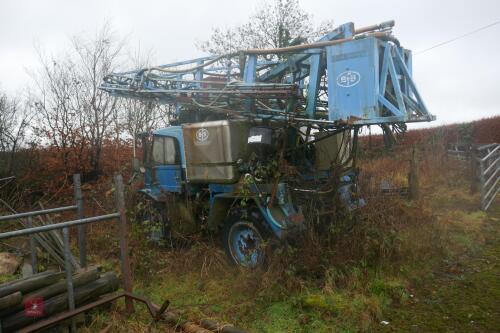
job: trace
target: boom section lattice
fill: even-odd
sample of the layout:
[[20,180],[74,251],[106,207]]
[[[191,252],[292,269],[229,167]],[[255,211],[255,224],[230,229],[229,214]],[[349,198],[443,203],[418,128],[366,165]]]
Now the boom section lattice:
[[436,118],[429,113],[412,78],[412,52],[402,47],[399,42],[392,34],[393,20],[376,25],[355,29],[353,23],[343,24],[313,43],[274,49],[249,49],[218,56],[211,56],[108,75],[100,88],[117,96],[155,101],[159,103],[176,105],[178,113],[182,109],[220,112],[236,116],[313,123],[335,127],[340,124],[363,125],[432,121]]

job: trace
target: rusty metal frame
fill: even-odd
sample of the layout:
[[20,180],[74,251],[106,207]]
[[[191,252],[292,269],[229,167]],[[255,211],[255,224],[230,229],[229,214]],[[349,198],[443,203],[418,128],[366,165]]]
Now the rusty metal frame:
[[[155,304],[145,297],[137,295],[132,293],[132,279],[128,251],[127,226],[124,195],[123,177],[118,174],[114,176],[115,190],[115,196],[117,211],[116,213],[70,221],[39,227],[32,227],[27,229],[4,233],[0,233],[0,239],[13,237],[23,235],[30,235],[50,230],[63,228],[65,239],[65,252],[69,251],[69,242],[67,242],[68,228],[72,226],[84,225],[95,222],[112,219],[119,219],[119,229],[121,260],[121,266],[124,286],[124,290],[111,295],[105,296],[96,301],[88,303],[75,309],[74,307],[74,300],[68,300],[73,306],[69,306],[69,310],[36,322],[23,328],[18,331],[24,333],[33,332],[45,329],[67,320],[71,320],[71,329],[76,332],[74,317],[95,308],[115,301],[121,298],[125,298],[126,306],[126,313],[134,312],[134,300],[143,303],[146,307],[154,322],[164,319],[169,324],[186,332],[214,331],[224,333],[247,333],[230,325],[221,325],[216,322],[209,320],[202,320],[200,326],[191,322],[179,319],[173,312],[165,313],[171,303],[167,300],[160,306]],[[68,283],[68,287],[72,289],[72,281],[71,272],[67,272],[67,279],[71,284]],[[65,262],[69,256],[65,254]],[[68,289],[68,295],[72,294]],[[1,331],[1,321],[0,323],[0,333]]]
[[[80,174],[73,174],[73,181],[75,205],[52,208],[13,214],[4,216],[0,216],[0,221],[17,220],[26,218],[26,222],[25,224],[27,228],[33,228],[32,219],[34,216],[38,216],[61,212],[75,210],[78,219],[83,219],[83,202],[81,188],[81,183]],[[86,267],[86,255],[85,226],[79,224],[78,229],[78,242],[80,261],[80,267]],[[33,274],[37,273],[36,240],[31,234],[30,236],[30,248]],[[8,177],[8,179],[14,177]]]
[[[128,241],[127,237],[128,231],[124,195],[123,177],[117,173],[114,178],[115,190],[115,196],[117,212],[105,215],[85,218],[53,224],[34,227],[29,223],[27,223],[27,228],[3,233],[0,233],[0,239],[10,238],[27,235],[31,237],[35,234],[52,230],[63,229],[64,261],[68,294],[68,303],[69,313],[76,311],[75,306],[74,294],[70,259],[71,255],[71,251],[69,243],[69,227],[76,226],[82,226],[91,223],[114,219],[118,219],[119,223],[120,250],[121,258],[121,268],[125,292],[127,313],[132,313],[134,310],[131,293],[133,288],[128,250]],[[80,186],[79,177],[75,177],[75,195],[77,203],[76,205],[10,215],[0,217],[0,221],[16,219],[23,217],[30,219],[34,216],[75,209],[80,218],[82,214],[82,208]],[[71,325],[71,331],[76,333],[76,325],[73,319]],[[58,315],[53,319],[57,322]],[[80,234],[79,244],[82,239]],[[32,253],[37,250],[32,248]],[[79,232],[83,232],[80,227]],[[0,323],[0,333],[1,331],[1,321]],[[30,242],[32,246],[34,242]]]
[[[30,325],[20,330],[19,333],[29,333],[34,332],[51,327],[61,322],[72,318],[80,314],[106,304],[111,303],[123,297],[127,299],[143,303],[146,307],[153,321],[157,322],[169,316],[165,313],[170,304],[169,300],[164,301],[160,307],[145,297],[141,296],[126,291],[122,291],[90,303],[89,303],[71,311],[67,311]],[[211,320],[202,320],[199,326],[191,322],[181,320],[174,325],[176,329],[180,328],[186,332],[203,332],[238,333],[248,333],[230,325],[223,325]],[[109,327],[107,327],[100,333],[109,331]],[[170,320],[171,326],[173,324]]]
[[76,210],[77,206],[76,205],[72,205],[70,206],[66,206],[54,208],[46,209],[35,211],[26,212],[9,215],[4,216],[0,216],[0,221],[3,221],[19,219],[23,218],[49,214],[61,212],[71,210]]
[[71,318],[105,304],[113,302],[123,297],[127,299],[137,301],[143,303],[147,308],[149,313],[155,322],[162,318],[161,317],[168,307],[170,301],[165,301],[160,309],[147,298],[125,291],[121,291],[110,296],[105,297],[72,310],[58,314],[28,326],[20,330],[19,333],[24,333],[35,332],[39,330],[48,328],[61,322]]

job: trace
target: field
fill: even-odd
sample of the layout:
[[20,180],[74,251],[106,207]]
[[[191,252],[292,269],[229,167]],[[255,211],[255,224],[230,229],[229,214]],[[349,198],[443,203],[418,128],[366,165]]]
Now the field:
[[[442,144],[416,142],[416,154],[420,184],[420,198],[412,201],[397,195],[382,194],[378,187],[382,181],[397,187],[406,187],[411,145],[402,146],[391,152],[381,151],[377,153],[360,152],[360,187],[368,205],[352,214],[339,214],[338,220],[326,229],[312,228],[299,242],[269,247],[269,259],[265,266],[254,271],[228,266],[217,235],[198,234],[186,239],[183,245],[174,248],[149,241],[144,227],[138,217],[141,203],[133,185],[126,190],[131,242],[130,247],[134,278],[134,292],[146,296],[159,305],[166,299],[171,301],[170,307],[194,322],[204,318],[211,318],[223,323],[229,323],[253,332],[496,332],[500,326],[500,205],[496,201],[487,213],[479,211],[479,195],[470,192],[467,165],[446,157]],[[112,332],[167,332],[172,329],[162,322],[153,324],[145,308],[138,305],[133,316],[124,316],[122,302],[107,308],[94,311],[81,332],[96,332],[110,325]],[[119,249],[115,224],[89,226],[89,246],[90,262],[119,271]],[[102,214],[114,210],[110,177],[101,177],[99,181],[83,184],[87,216]],[[51,205],[66,204],[72,193],[62,175],[51,189],[41,193],[33,190],[23,196],[41,197]],[[30,188],[42,188],[51,182],[44,177]],[[39,173],[50,172],[42,168]],[[76,236],[73,245],[76,253]]]
[[[355,226],[346,230],[339,221],[338,229],[332,228],[332,240],[327,241],[312,233],[303,244],[278,248],[265,269],[251,271],[229,267],[216,238],[200,238],[186,248],[174,250],[164,249],[148,242],[139,225],[134,226],[132,250],[136,292],[148,296],[158,304],[169,298],[173,307],[188,319],[212,318],[239,326],[254,332],[354,332],[363,331],[404,332],[413,331],[492,332],[498,330],[500,313],[499,257],[500,251],[499,225],[500,211],[497,202],[487,214],[478,210],[479,195],[470,193],[466,169],[454,161],[446,159],[441,150],[421,151],[419,155],[420,200],[411,202],[401,198],[381,196],[373,185],[384,179],[391,179],[395,185],[405,186],[409,154],[408,150],[359,161],[365,177],[365,192],[369,203],[355,218]],[[149,331],[149,318],[143,308],[127,320],[120,313],[121,305],[112,312],[99,312],[87,332],[92,332],[105,326],[112,316],[114,331]],[[108,250],[110,259],[100,263],[115,268],[118,264],[109,245],[109,230],[96,230],[94,244],[103,244],[94,254],[99,258]],[[165,330],[165,325],[157,324],[156,330]]]
[[[3,29],[0,38],[4,52],[0,52],[0,293],[0,333],[44,329],[48,332],[312,333],[333,332],[500,332],[500,114],[494,102],[500,78],[493,33],[500,27],[500,0],[456,5],[436,1],[364,3],[362,11],[351,1],[264,0],[239,2],[173,1],[155,3],[153,10],[139,1],[65,1],[20,6],[12,0],[0,7],[0,24],[23,23],[23,29]],[[377,18],[388,10],[393,16],[380,23]]]

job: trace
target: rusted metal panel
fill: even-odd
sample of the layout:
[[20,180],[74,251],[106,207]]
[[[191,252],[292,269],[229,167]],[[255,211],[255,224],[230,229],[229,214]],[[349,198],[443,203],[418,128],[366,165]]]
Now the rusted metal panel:
[[247,141],[249,130],[249,122],[221,120],[222,121],[215,121],[189,124],[183,125],[183,133],[187,166],[187,180],[191,182],[216,182],[227,183],[236,182],[239,177],[236,163],[238,159],[245,157],[247,149]]

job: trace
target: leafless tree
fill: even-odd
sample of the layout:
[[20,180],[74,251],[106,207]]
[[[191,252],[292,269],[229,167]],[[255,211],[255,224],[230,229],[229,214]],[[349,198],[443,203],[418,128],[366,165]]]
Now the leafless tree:
[[104,76],[114,71],[118,65],[120,54],[123,48],[124,42],[118,42],[113,35],[108,25],[105,25],[94,39],[86,39],[77,37],[73,39],[73,47],[76,52],[76,67],[77,79],[79,84],[78,99],[80,102],[80,109],[84,116],[85,122],[83,129],[87,140],[91,149],[89,154],[92,171],[97,174],[100,172],[100,165],[104,140],[112,131],[112,117],[119,105],[116,98],[97,88],[102,82]]
[[23,102],[18,98],[9,98],[6,93],[0,91],[0,153],[6,157],[4,160],[6,164],[2,166],[3,172],[7,174],[12,174],[16,153],[23,143],[27,136],[27,130],[33,114],[29,104],[27,101]]
[[124,101],[124,107],[126,119],[125,126],[127,132],[133,139],[133,156],[136,157],[136,151],[135,153],[138,138],[140,133],[151,133],[154,129],[167,126],[169,123],[170,114],[172,113],[172,105],[162,105],[158,104],[153,101],[145,101],[128,99]]
[[297,0],[275,0],[271,3],[265,3],[250,16],[248,22],[236,27],[230,28],[215,28],[209,40],[198,44],[199,49],[212,54],[221,54],[230,53],[238,50],[252,48],[279,48],[311,41],[331,30],[333,25],[333,21],[328,21],[322,22],[319,26],[313,23],[312,16],[303,10],[300,6]]
[[75,154],[81,168],[84,164],[82,160],[87,155],[90,168],[90,172],[96,175],[100,173],[101,167],[102,150],[105,139],[113,134],[113,127],[112,116],[116,113],[119,104],[116,98],[98,89],[104,76],[116,69],[124,43],[115,38],[108,25],[105,25],[94,38],[74,37],[72,41],[72,46],[68,53],[58,57],[47,57],[39,51],[40,69],[32,75],[35,83],[37,100],[36,105],[39,112],[39,126],[37,130],[46,137],[51,145],[59,149],[62,154],[66,168],[68,164],[69,154]]
[[34,84],[34,103],[38,117],[37,122],[34,126],[34,133],[45,139],[51,146],[56,148],[62,156],[65,167],[68,167],[70,153],[78,150],[80,158],[85,145],[85,141],[81,130],[85,123],[85,119],[79,111],[80,106],[79,89],[79,83],[75,69],[75,65],[69,56],[62,56],[58,58],[51,57],[47,57],[38,49],[38,54],[40,63],[40,67],[37,72],[32,73]]
[[[149,133],[156,128],[168,125],[172,106],[159,104],[152,100],[126,99],[121,100],[122,105],[124,130],[133,139],[133,157],[136,158],[136,149],[138,137],[140,133]],[[128,60],[133,68],[145,68],[151,65],[150,62],[151,52],[144,53],[138,48],[132,52],[129,52]]]

